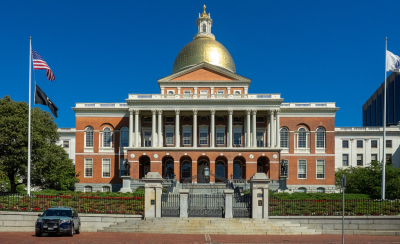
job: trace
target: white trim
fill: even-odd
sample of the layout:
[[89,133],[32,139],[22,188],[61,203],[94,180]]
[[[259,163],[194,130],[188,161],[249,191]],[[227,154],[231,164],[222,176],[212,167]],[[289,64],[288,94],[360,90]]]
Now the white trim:
[[[93,178],[94,171],[93,166],[94,165],[93,162],[93,158],[85,158],[84,161],[84,178]],[[86,165],[90,163],[89,162],[85,162],[88,160],[91,160],[90,165],[91,163],[92,168],[91,166],[91,169],[92,173],[91,171],[92,176],[86,176]]]

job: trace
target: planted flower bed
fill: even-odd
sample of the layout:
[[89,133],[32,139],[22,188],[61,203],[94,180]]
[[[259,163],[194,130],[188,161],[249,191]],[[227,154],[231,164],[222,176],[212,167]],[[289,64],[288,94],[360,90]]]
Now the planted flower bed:
[[[291,200],[269,199],[269,215],[272,216],[342,216],[342,209],[343,205],[342,200]],[[384,200],[362,199],[355,199],[353,200],[345,200],[345,215],[360,215],[358,216],[367,215],[400,215],[400,200]]]
[[118,197],[112,196],[70,196],[38,195],[31,195],[31,196],[16,194],[4,196],[0,196],[0,211],[35,211],[42,212],[52,206],[67,206],[75,208],[80,213],[100,213],[115,214],[144,214],[144,194],[137,194],[134,196],[122,196]]

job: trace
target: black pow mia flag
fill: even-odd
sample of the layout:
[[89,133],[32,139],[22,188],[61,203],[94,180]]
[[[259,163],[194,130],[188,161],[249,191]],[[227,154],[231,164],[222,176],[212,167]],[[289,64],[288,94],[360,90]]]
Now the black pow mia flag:
[[53,115],[57,118],[58,118],[57,113],[58,108],[55,105],[39,87],[35,84],[35,92],[34,103],[36,104],[47,105],[51,111]]

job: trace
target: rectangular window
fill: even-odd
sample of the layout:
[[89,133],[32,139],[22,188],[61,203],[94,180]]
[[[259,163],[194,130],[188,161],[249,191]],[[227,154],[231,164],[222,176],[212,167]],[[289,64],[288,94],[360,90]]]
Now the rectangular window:
[[348,158],[349,154],[342,154],[342,165],[345,166],[349,166],[349,163]]
[[216,94],[217,92],[217,97],[224,97],[224,90],[217,90],[217,91]]
[[386,163],[387,165],[391,165],[392,163],[392,154],[386,154]]
[[217,128],[216,131],[216,144],[219,145],[224,145],[225,143],[225,128]]
[[192,140],[191,136],[192,132],[191,134],[191,128],[189,127],[184,127],[183,130],[183,144],[186,145],[191,145],[191,140]]
[[386,140],[386,148],[392,148],[392,140]]
[[363,154],[357,154],[357,166],[363,166]]
[[263,123],[264,121],[264,117],[256,117],[256,122],[259,123]]
[[168,145],[173,145],[174,143],[174,133],[173,128],[166,128],[165,139],[165,144]]
[[306,179],[307,163],[307,161],[305,160],[299,160],[298,163],[298,179]]
[[377,141],[378,140],[371,140],[371,148],[377,148],[377,143],[378,145]]
[[85,174],[84,177],[93,177],[93,159],[86,158],[85,161],[84,165],[85,171],[84,170]]
[[262,132],[256,132],[256,135],[257,147],[264,147],[264,133]]
[[199,145],[207,145],[208,143],[208,128],[200,128],[199,133]]
[[357,148],[363,148],[363,141],[361,140],[357,140]]
[[174,121],[174,117],[165,117],[165,122],[169,123],[173,123]]
[[377,154],[371,154],[371,161],[378,161],[378,157]]
[[238,146],[242,145],[242,133],[241,128],[234,128],[233,135],[233,142],[234,146]]
[[207,98],[208,96],[208,91],[206,90],[200,90],[200,98]]
[[233,117],[233,122],[236,123],[241,123],[242,121],[242,117]]
[[111,174],[111,159],[103,159],[102,166],[102,177],[105,178],[109,178]]
[[68,140],[64,140],[63,143],[63,148],[69,148],[69,141]]
[[144,142],[144,147],[151,147],[151,139],[152,133],[148,131],[145,131],[143,136]]
[[349,147],[348,143],[350,142],[347,140],[343,140],[342,143],[342,148],[348,148]]
[[152,121],[152,117],[143,117],[143,122],[146,123],[151,123]]
[[324,179],[325,177],[325,160],[317,160],[317,179]]

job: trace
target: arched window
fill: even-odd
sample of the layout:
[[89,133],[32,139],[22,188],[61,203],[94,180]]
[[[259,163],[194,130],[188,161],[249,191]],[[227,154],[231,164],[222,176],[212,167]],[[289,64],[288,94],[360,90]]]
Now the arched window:
[[282,127],[280,131],[280,147],[283,148],[288,148],[289,146],[289,132],[288,128],[284,127]]
[[233,179],[241,179],[242,177],[242,162],[238,160],[236,160],[235,162],[234,160],[233,167]]
[[87,128],[86,126],[85,133],[85,147],[93,147],[94,131],[93,127],[89,126]]
[[298,192],[301,193],[306,193],[307,191],[308,190],[304,187],[300,187],[299,189],[298,187]]
[[319,148],[325,148],[325,140],[326,136],[325,129],[322,127],[318,127],[316,131],[316,147]]
[[216,176],[226,178],[225,173],[225,163],[222,161],[217,161],[215,167],[216,174],[215,174]]
[[111,147],[111,129],[109,127],[105,127],[103,130],[103,147]]
[[202,32],[206,32],[206,24],[203,24],[203,27]]
[[120,147],[128,147],[129,145],[129,132],[127,127],[122,127],[120,130]]
[[317,193],[325,193],[325,188],[320,187],[318,188],[317,189]]
[[164,178],[171,179],[175,178],[174,177],[174,163],[172,159],[170,159],[166,161],[164,166],[165,168],[164,172],[165,172]]
[[182,163],[181,178],[184,179],[191,177],[191,162],[189,161],[185,161]]
[[92,192],[92,187],[90,186],[85,186],[84,188],[84,192]]
[[305,128],[300,128],[298,131],[298,148],[307,148],[307,133]]

